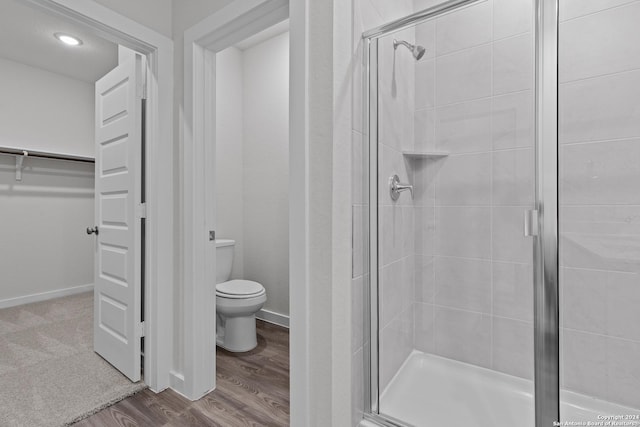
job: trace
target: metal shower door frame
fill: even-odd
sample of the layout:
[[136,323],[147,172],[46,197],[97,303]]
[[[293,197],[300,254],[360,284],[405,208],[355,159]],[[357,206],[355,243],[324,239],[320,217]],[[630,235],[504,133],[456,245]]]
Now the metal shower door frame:
[[[535,198],[535,208],[537,212],[538,232],[533,243],[534,287],[534,349],[535,427],[548,427],[560,419],[559,360],[559,267],[558,250],[559,246],[558,187],[558,56],[559,0],[535,0],[533,12],[535,16],[535,168],[536,173]],[[378,237],[378,124],[377,55],[378,39],[385,35],[414,25],[419,22],[485,0],[450,0],[439,5],[394,21],[363,33],[363,121],[366,132],[365,139],[368,143],[369,215],[369,286],[365,286],[364,301],[364,409],[365,418],[381,426],[402,427],[402,422],[379,413],[379,364]]]
[[558,169],[558,52],[559,0],[536,0],[535,5],[536,26],[535,49],[536,68],[535,72],[536,84],[536,116],[535,139],[536,161],[536,208],[538,215],[538,227],[539,232],[534,244],[534,353],[535,423],[536,427],[548,427],[560,420],[559,341],[559,262]]

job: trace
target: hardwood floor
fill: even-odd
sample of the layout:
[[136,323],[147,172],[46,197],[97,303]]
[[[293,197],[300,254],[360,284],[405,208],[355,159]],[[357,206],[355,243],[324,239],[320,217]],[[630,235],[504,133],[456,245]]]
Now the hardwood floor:
[[217,348],[217,389],[198,401],[192,402],[170,390],[158,394],[145,390],[75,424],[74,427],[148,427],[194,427],[217,426],[229,427],[242,426],[289,426],[289,335],[287,329],[260,321],[257,324],[258,346],[250,352],[237,354]]

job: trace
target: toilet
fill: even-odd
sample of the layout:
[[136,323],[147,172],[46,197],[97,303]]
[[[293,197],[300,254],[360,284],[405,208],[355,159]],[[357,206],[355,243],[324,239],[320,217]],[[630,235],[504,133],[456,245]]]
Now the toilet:
[[217,345],[231,352],[245,352],[251,350],[257,346],[255,314],[261,309],[266,301],[266,291],[260,283],[247,280],[230,280],[235,244],[235,240],[216,240],[216,310],[217,316],[216,339]]

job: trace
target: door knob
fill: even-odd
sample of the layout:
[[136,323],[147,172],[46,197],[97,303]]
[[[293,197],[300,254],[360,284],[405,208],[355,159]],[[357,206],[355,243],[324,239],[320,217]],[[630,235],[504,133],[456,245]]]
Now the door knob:
[[92,228],[91,227],[87,227],[86,231],[88,235],[93,234],[99,235],[99,231],[98,226],[96,226]]

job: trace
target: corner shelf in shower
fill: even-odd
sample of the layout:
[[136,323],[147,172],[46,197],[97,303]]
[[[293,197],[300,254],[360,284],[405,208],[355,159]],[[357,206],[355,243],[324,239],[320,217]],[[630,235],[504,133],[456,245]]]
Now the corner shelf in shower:
[[402,154],[406,157],[412,159],[435,159],[439,158],[446,157],[450,154],[448,152],[440,151],[403,151]]

